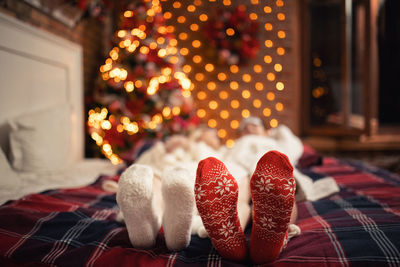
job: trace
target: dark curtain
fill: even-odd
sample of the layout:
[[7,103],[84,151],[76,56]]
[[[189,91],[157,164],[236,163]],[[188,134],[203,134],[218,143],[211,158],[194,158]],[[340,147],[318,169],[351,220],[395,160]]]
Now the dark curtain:
[[400,0],[384,0],[379,10],[378,29],[379,66],[379,120],[381,124],[386,125],[400,124]]

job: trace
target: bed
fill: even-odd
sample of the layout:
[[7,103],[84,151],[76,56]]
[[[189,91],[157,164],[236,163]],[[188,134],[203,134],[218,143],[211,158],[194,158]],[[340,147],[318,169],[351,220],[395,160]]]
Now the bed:
[[[23,61],[15,66],[2,67],[1,74],[0,137],[3,155],[1,195],[3,200],[0,209],[0,266],[249,266],[252,262],[234,262],[221,258],[213,247],[209,239],[192,236],[189,247],[179,252],[170,252],[166,247],[162,231],[158,235],[156,246],[150,250],[143,250],[132,247],[124,224],[117,221],[118,208],[114,193],[105,191],[101,185],[108,180],[118,181],[122,167],[112,167],[105,162],[91,161],[83,158],[83,118],[81,72],[81,51],[79,47],[22,24],[13,19],[0,14],[0,34],[9,37],[0,39],[0,60],[11,62]],[[269,265],[280,266],[400,266],[400,176],[360,162],[320,156],[306,145],[298,169],[316,181],[327,176],[333,177],[340,187],[340,192],[317,201],[305,201],[298,203],[299,217],[297,222],[302,231],[301,235],[293,238],[277,260]],[[68,156],[62,163],[69,162],[67,169],[55,159],[51,170],[41,162],[30,162],[31,167],[40,167],[33,172],[23,168],[17,173],[5,163],[14,161],[6,155],[15,148],[8,146],[10,133],[16,128],[9,129],[9,120],[14,121],[19,128],[31,130],[34,125],[24,125],[25,114],[37,114],[39,125],[54,106],[58,108],[68,103],[69,128],[61,128],[69,133],[64,141],[68,143]],[[18,79],[24,72],[20,66],[26,66],[32,74],[28,79]],[[54,140],[49,136],[51,142],[57,142],[63,136],[61,131]],[[32,93],[27,99],[21,100],[21,95]],[[48,121],[40,127],[55,127],[49,125]],[[251,225],[245,231],[249,238]],[[44,80],[40,79],[45,73],[48,77]],[[46,151],[45,156],[55,151]],[[49,46],[43,51],[43,45]]]
[[20,198],[29,193],[38,192],[52,188],[60,188],[81,186],[93,182],[101,173],[108,174],[114,174],[119,169],[105,160],[89,159],[84,159],[84,124],[82,58],[82,48],[73,43],[23,23],[7,15],[0,13],[0,82],[0,205],[8,200]]
[[[251,262],[237,263],[221,258],[212,246],[210,240],[192,236],[189,247],[179,252],[171,252],[167,250],[162,232],[158,236],[156,246],[150,250],[136,249],[130,244],[125,226],[116,220],[118,209],[114,194],[103,190],[102,183],[107,180],[118,180],[119,174],[111,176],[101,176],[92,184],[78,188],[48,190],[38,194],[32,194],[18,200],[10,201],[0,207],[0,265],[5,266],[21,265],[28,266],[129,266],[133,265],[150,266],[240,266],[251,265]],[[299,214],[298,225],[302,231],[301,235],[292,239],[276,261],[270,266],[400,266],[400,176],[356,161],[346,161],[333,158],[322,158],[319,164],[311,164],[301,167],[301,171],[316,179],[329,175],[334,178],[340,187],[340,192],[329,197],[314,202],[306,201],[298,203]],[[250,236],[250,225],[246,230],[246,235]]]

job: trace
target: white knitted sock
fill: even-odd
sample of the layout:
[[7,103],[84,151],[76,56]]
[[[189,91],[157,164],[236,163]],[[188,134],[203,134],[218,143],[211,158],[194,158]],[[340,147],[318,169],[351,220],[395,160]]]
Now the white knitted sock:
[[133,246],[139,248],[149,248],[155,245],[156,237],[160,228],[160,219],[155,212],[153,202],[153,171],[149,166],[137,164],[133,164],[123,172],[119,180],[117,195],[116,196],[117,202],[123,214],[130,240]]
[[186,248],[190,244],[191,228],[194,210],[194,177],[190,177],[189,171],[183,168],[177,167],[175,168],[164,171],[162,177],[162,193],[165,205],[165,208],[163,216],[163,226],[166,244],[169,249],[174,251]]

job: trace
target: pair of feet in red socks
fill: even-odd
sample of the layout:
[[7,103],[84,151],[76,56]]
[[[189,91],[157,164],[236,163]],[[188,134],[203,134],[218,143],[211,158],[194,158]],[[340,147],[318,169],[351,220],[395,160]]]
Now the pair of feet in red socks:
[[275,151],[270,151],[259,160],[255,171],[250,180],[250,187],[253,206],[253,218],[251,237],[249,247],[238,217],[237,205],[238,197],[238,186],[235,179],[228,171],[225,165],[217,159],[211,157],[203,160],[199,163],[196,176],[195,191],[196,204],[204,225],[214,246],[222,257],[238,261],[246,260],[249,253],[251,261],[257,264],[271,262],[278,258],[280,252],[287,242],[287,235],[292,209],[294,204],[295,182],[293,175],[293,168],[285,154]]

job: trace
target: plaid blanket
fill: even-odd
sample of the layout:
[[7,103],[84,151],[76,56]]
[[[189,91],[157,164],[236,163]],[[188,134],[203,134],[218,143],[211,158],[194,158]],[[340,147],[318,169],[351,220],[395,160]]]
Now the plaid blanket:
[[[115,220],[118,209],[114,195],[102,190],[101,183],[106,179],[118,179],[118,175],[113,177],[101,177],[94,183],[86,187],[64,190],[52,190],[37,194],[29,195],[20,200],[9,202],[0,207],[0,266],[7,266],[171,266],[232,266],[251,265],[251,262],[237,263],[222,259],[213,248],[209,240],[193,236],[189,247],[177,253],[167,251],[161,230],[156,245],[152,250],[135,249],[131,246],[125,226]],[[324,158],[321,165],[314,165],[301,169],[316,180],[320,177],[331,176],[335,178],[341,189],[340,193],[316,202],[303,202],[298,204],[299,213],[298,224],[302,231],[301,235],[292,239],[277,261],[269,265],[274,266],[400,266],[400,176],[358,162],[342,161],[331,158]],[[246,235],[250,235],[251,224],[246,230]]]

